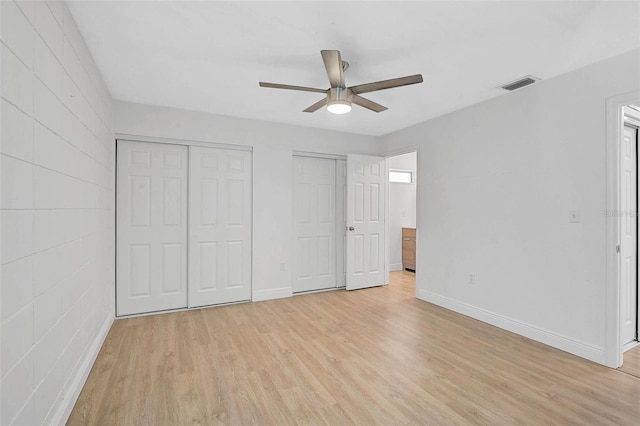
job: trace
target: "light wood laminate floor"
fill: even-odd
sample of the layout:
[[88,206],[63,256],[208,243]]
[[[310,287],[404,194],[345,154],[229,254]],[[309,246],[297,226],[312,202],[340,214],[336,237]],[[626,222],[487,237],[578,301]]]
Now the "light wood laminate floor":
[[169,425],[256,424],[265,425],[320,424],[340,425],[357,424],[481,424],[485,425],[548,424],[637,425],[640,418],[640,378],[596,364],[416,299],[412,272],[394,272],[390,286],[348,292],[336,291],[298,296],[291,298],[120,320],[115,321],[67,424],[72,425]]
[[625,352],[623,356],[623,365],[620,370],[628,374],[630,374],[640,378],[640,345],[639,345]]

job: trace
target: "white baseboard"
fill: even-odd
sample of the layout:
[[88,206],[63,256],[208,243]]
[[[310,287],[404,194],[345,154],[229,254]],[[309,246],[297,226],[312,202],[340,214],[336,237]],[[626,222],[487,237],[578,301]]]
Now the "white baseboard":
[[290,297],[294,294],[291,287],[284,287],[280,288],[265,290],[254,291],[252,294],[252,302],[256,302],[275,299],[282,298]]
[[423,300],[459,313],[517,334],[592,361],[604,365],[605,361],[605,348],[587,344],[529,324],[507,317],[446,297],[420,289],[418,293],[418,298]]
[[395,271],[402,270],[402,263],[395,263],[393,264],[389,264],[389,270],[391,271]]
[[84,357],[78,365],[75,376],[71,380],[70,385],[65,393],[62,397],[61,404],[48,423],[52,425],[65,425],[81,392],[103,344],[112,325],[115,317],[111,314],[104,322],[97,335]]

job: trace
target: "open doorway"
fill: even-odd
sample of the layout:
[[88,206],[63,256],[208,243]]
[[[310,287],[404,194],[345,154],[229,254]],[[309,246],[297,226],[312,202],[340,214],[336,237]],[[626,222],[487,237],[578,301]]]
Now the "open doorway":
[[416,182],[417,164],[417,152],[410,152],[388,158],[389,180],[389,187],[388,191],[389,197],[388,254],[390,271],[404,271],[404,273],[416,273],[416,208],[417,186]]

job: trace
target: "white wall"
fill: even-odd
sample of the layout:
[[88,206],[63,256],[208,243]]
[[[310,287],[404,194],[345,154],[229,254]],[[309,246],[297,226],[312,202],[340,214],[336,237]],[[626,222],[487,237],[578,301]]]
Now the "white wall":
[[54,424],[65,420],[113,318],[114,300],[114,140],[111,128],[111,99],[65,3],[1,1],[2,38],[1,145],[1,256],[0,313],[1,362],[0,367],[1,405],[0,424]]
[[[421,298],[514,331],[598,362],[604,362],[605,330],[605,184],[606,180],[605,103],[607,97],[639,89],[640,83],[640,51],[636,50],[464,109],[389,135],[384,138],[387,152],[396,152],[404,146],[418,146],[418,225],[417,293]],[[581,224],[569,223],[569,209],[580,209]],[[469,284],[469,274],[476,274],[476,284]]]
[[[115,133],[185,140],[193,140],[253,147],[253,272],[252,287],[254,301],[292,295],[292,251],[293,229],[292,207],[293,151],[300,151],[339,154],[355,153],[360,154],[379,154],[376,138],[367,136],[299,127],[168,108],[117,102]],[[280,270],[280,262],[285,262],[285,271]]]
[[[416,224],[416,184],[393,183],[389,183],[389,232],[388,236],[389,258],[389,262],[390,270],[398,270],[402,269],[402,227],[415,228]],[[417,167],[417,156],[416,152],[413,152],[388,158],[389,170],[402,170],[415,172]]]

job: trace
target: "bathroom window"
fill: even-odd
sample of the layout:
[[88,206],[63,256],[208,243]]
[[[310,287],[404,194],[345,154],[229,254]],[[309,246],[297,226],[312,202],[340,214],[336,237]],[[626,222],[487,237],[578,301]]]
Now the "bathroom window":
[[415,173],[411,171],[401,170],[393,170],[393,169],[389,171],[389,182],[394,183],[415,183]]

